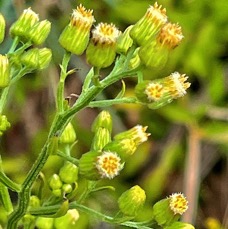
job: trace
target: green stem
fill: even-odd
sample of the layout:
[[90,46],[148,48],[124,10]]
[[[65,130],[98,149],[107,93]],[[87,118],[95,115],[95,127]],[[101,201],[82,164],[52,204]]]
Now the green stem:
[[128,103],[133,103],[133,104],[137,103],[137,99],[133,97],[124,97],[126,98],[115,99],[107,100],[93,101],[89,103],[88,107],[92,108],[97,107],[105,107],[117,104]]
[[20,190],[20,185],[17,184],[10,179],[1,171],[0,172],[0,182],[9,188],[13,191],[19,192]]
[[3,185],[5,184],[0,183],[0,195],[2,202],[3,205],[7,212],[10,213],[13,211],[13,207],[12,204],[8,190],[6,186]]
[[[108,216],[104,214],[80,204],[79,204],[76,202],[71,202],[69,206],[70,209],[77,209],[87,214],[99,219],[99,220],[113,224],[117,224],[130,227],[133,228],[148,229],[152,229],[151,227],[145,226],[148,225],[148,221],[142,222],[126,221],[121,223],[115,221],[115,217]],[[29,213],[36,216],[43,215],[48,215],[55,214],[58,210],[60,207],[60,205],[55,205],[53,206],[43,207],[35,208],[31,208],[29,211]]]
[[67,76],[67,67],[71,57],[71,53],[67,52],[65,52],[62,63],[61,68],[60,79],[58,84],[57,93],[57,111],[61,113],[62,112],[64,111],[64,92],[65,80]]
[[100,73],[100,69],[96,67],[94,67],[94,73],[93,80],[93,84],[96,86],[100,86],[100,79],[99,81]]
[[16,48],[19,43],[19,37],[17,37],[19,36],[15,37],[11,46],[8,52],[8,54],[13,53],[14,52]]
[[57,154],[59,156],[72,163],[76,165],[78,165],[79,161],[79,160],[72,157],[68,155],[67,155],[64,153],[60,151],[58,151]]
[[[2,200],[3,205],[7,212],[10,213],[13,211],[13,207],[12,204],[8,190],[8,188],[4,185],[3,181],[2,183],[0,182],[0,196]],[[1,154],[0,156],[0,171],[2,175],[3,172],[2,163]],[[3,179],[4,181],[7,179]],[[0,179],[1,182],[2,180]]]

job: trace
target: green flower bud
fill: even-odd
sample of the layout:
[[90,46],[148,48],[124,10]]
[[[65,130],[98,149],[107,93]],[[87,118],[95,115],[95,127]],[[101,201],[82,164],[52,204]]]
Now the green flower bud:
[[39,50],[38,48],[34,48],[29,50],[28,51],[23,53],[21,57],[21,63],[27,67],[28,68],[33,69],[37,69],[39,65],[39,61],[38,63],[39,57]]
[[0,45],[3,41],[5,36],[5,25],[6,27],[5,23],[6,24],[5,21],[5,20],[2,14],[0,14]]
[[126,131],[120,133],[114,136],[114,140],[131,139],[135,142],[136,146],[137,146],[146,141],[147,141],[149,135],[151,134],[147,133],[146,134],[147,126],[144,127],[140,125],[138,125]]
[[166,64],[168,57],[169,54],[172,49],[179,45],[183,37],[181,30],[181,28],[178,24],[174,24],[168,23],[164,26],[163,26],[161,30],[155,40],[152,40],[140,48],[139,53],[140,60],[149,68],[162,68]]
[[46,48],[41,48],[43,49],[39,49],[39,54],[38,65],[38,69],[41,70],[47,68],[52,58],[52,53],[50,49]]
[[59,174],[61,181],[68,184],[71,184],[77,181],[78,179],[78,167],[70,162],[65,162],[64,166],[60,169]]
[[131,216],[136,216],[139,211],[140,210],[141,210],[144,204],[146,199],[146,195],[144,190],[140,187],[137,185],[135,186],[134,186],[125,192],[119,197],[118,201],[118,205],[121,212],[126,215]]
[[130,32],[130,35],[132,38],[139,46],[144,45],[152,38],[153,38],[162,26],[163,25],[167,22],[166,9],[162,9],[162,8],[161,4],[160,7],[157,3],[157,2],[153,5],[155,6],[150,6],[147,10],[146,14],[134,25]]
[[91,147],[92,150],[98,151],[103,149],[105,145],[111,141],[111,136],[109,131],[105,128],[100,127],[100,128],[96,130],[95,135],[92,142]]
[[52,189],[52,194],[57,197],[62,197],[63,196],[62,189],[54,189],[53,191]]
[[54,174],[53,174],[50,179],[49,181],[49,185],[52,190],[60,189],[62,186],[62,182],[59,176],[60,175]]
[[61,142],[59,143],[66,144],[71,144],[75,142],[76,140],[76,135],[73,125],[70,123],[68,123],[68,124],[64,130],[59,140]]
[[36,221],[36,227],[39,229],[51,229],[53,228],[54,220],[53,218],[38,217]]
[[10,81],[10,66],[9,61],[7,57],[7,56],[0,55],[0,89],[3,88],[7,87],[9,85]]
[[105,146],[103,150],[106,151],[116,152],[123,160],[125,160],[135,152],[137,148],[135,141],[132,139],[126,139],[128,138],[124,139],[115,140],[109,143]]
[[134,69],[140,66],[141,65],[141,61],[138,54],[140,48],[138,48],[140,47],[136,48],[134,52],[132,57],[129,62],[129,67],[130,69]]
[[123,168],[124,164],[122,163],[120,158],[116,153],[110,152],[102,152],[90,151],[90,152],[83,154],[79,161],[79,173],[86,178],[90,180],[98,180],[104,178],[112,179],[119,174],[119,173]]
[[187,223],[180,222],[177,222],[173,223],[173,224],[169,226],[164,228],[165,229],[194,229],[196,228],[192,225]]
[[4,115],[0,115],[0,137],[2,135],[4,131],[5,131],[11,126],[9,122],[7,121],[7,117]]
[[92,125],[92,131],[94,132],[101,127],[106,128],[111,134],[112,130],[112,118],[109,112],[104,110],[102,111],[101,111],[94,121]]
[[36,45],[39,45],[43,43],[46,39],[50,32],[51,28],[51,24],[48,20],[44,20],[40,22],[38,22],[29,30],[28,35],[29,36],[32,43]]
[[116,41],[120,34],[120,31],[116,28],[114,24],[100,23],[99,23],[92,32],[92,38],[87,48],[86,53],[87,62],[92,65],[98,68],[104,68],[110,66],[114,61],[116,54]]
[[54,225],[55,229],[62,229],[64,228],[69,229],[74,227],[75,229],[75,224],[76,222],[79,218],[79,214],[77,210],[75,209],[71,209],[67,211],[67,212],[64,216],[57,218],[55,218],[54,223]]
[[30,36],[29,32],[30,30],[39,20],[38,14],[37,14],[29,8],[23,11],[23,12],[16,22],[11,26],[10,30],[10,34],[13,38],[17,36],[24,42],[26,42],[30,40]]
[[73,11],[70,23],[69,24],[64,30],[60,36],[59,41],[63,48],[72,53],[77,55],[81,55],[85,50],[89,42],[90,30],[95,20],[92,14],[94,12],[91,10],[87,10],[80,4],[77,8],[77,9]]
[[72,192],[73,189],[71,185],[69,184],[63,184],[62,189],[63,193],[67,194]]
[[37,196],[33,195],[31,197],[30,195],[29,206],[32,207],[40,207],[40,200]]
[[133,26],[132,24],[131,26],[130,26],[125,30],[123,34],[122,34],[118,37],[117,42],[116,52],[122,54],[120,53],[125,54],[126,54],[130,47],[132,46],[133,42],[133,41],[130,36],[129,33]]
[[167,198],[159,201],[153,206],[153,215],[158,224],[162,226],[169,226],[171,225],[180,218],[181,215],[187,210],[188,206],[188,202],[184,196],[180,193],[175,193],[173,194]]

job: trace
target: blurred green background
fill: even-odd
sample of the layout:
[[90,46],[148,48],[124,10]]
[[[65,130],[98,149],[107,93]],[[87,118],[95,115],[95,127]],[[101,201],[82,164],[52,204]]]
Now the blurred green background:
[[[160,0],[158,3],[163,5],[167,10],[168,17],[171,22],[178,23],[182,28],[184,39],[180,46],[171,53],[166,67],[158,71],[145,70],[144,75],[147,80],[166,76],[175,71],[187,74],[192,85],[185,97],[158,110],[150,110],[146,107],[135,105],[119,105],[108,110],[113,114],[114,124],[114,134],[138,124],[147,125],[151,135],[149,141],[143,144],[127,164],[120,176],[111,181],[104,181],[105,184],[110,184],[116,187],[116,193],[104,191],[92,196],[88,202],[89,206],[107,213],[113,212],[116,207],[114,199],[127,189],[136,184],[145,189],[147,196],[147,204],[139,219],[147,218],[151,212],[151,207],[156,201],[169,195],[173,192],[183,192],[188,196],[190,212],[182,218],[186,221],[192,222],[198,228],[214,228],[211,218],[218,221],[225,229],[228,225],[228,123],[228,0],[213,1],[207,0]],[[52,21],[52,29],[45,45],[53,50],[53,62],[47,70],[28,75],[22,79],[10,93],[9,102],[5,111],[12,126],[1,139],[0,146],[0,151],[3,158],[5,172],[15,181],[21,182],[40,151],[45,140],[55,109],[54,95],[60,71],[59,67],[64,51],[58,43],[58,38],[62,30],[68,22],[72,9],[81,3],[87,8],[94,10],[96,22],[113,22],[123,31],[128,25],[133,24],[144,14],[149,4],[153,5],[155,1],[119,0],[87,0],[81,1],[59,0],[13,0],[0,0],[0,11],[6,17],[8,31],[10,26],[25,8],[30,7],[39,14],[41,20],[46,19]],[[89,149],[92,137],[90,128],[92,122],[98,113],[99,109],[86,109],[78,114],[73,123],[78,133],[78,144],[74,147],[73,156],[78,157]],[[79,57],[73,56],[69,67],[79,69],[76,74],[68,77],[66,84],[66,96],[72,93],[79,94],[84,76],[89,68],[83,55]],[[76,228],[116,228],[90,219],[82,214]],[[45,173],[47,177],[57,171],[62,162],[59,158],[52,157],[45,167]],[[100,98],[113,98],[121,88],[120,82],[104,91]],[[0,49],[0,54],[6,53],[12,41],[8,34]],[[132,95],[136,81],[133,79],[126,80],[127,89],[126,94]],[[106,69],[101,73],[105,75],[110,69]],[[16,200],[16,196],[12,192],[12,196]],[[5,220],[0,218],[0,223]]]

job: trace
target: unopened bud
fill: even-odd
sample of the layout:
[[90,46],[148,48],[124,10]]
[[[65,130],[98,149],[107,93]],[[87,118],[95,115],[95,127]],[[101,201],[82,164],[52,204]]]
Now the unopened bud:
[[92,125],[92,131],[95,132],[98,128],[102,127],[107,129],[111,134],[112,130],[112,118],[109,112],[105,110],[104,110],[100,112],[94,121]]
[[91,147],[92,150],[98,151],[103,149],[105,145],[111,141],[111,137],[110,132],[105,128],[101,127],[95,131],[95,135],[92,142]]
[[55,229],[60,229],[67,228],[65,229],[75,228],[76,221],[79,219],[79,214],[77,210],[75,209],[71,209],[67,211],[67,212],[64,216],[57,218],[55,218],[54,223],[54,225]]
[[71,185],[69,184],[63,184],[62,188],[63,192],[63,193],[67,194],[72,192],[73,189]]
[[10,66],[9,61],[7,57],[7,56],[0,55],[0,89],[3,88],[7,87],[9,85],[10,81]]
[[32,43],[36,45],[39,45],[43,43],[46,39],[50,32],[51,27],[51,23],[47,20],[42,20],[44,21],[38,22],[29,30],[28,35],[29,36]]
[[52,51],[50,49],[46,48],[41,48],[43,49],[39,49],[39,54],[38,65],[38,69],[41,70],[47,68],[52,58]]
[[59,174],[61,181],[67,184],[71,184],[75,182],[76,180],[77,182],[78,176],[78,167],[70,162],[65,162],[64,166],[60,169]]
[[54,220],[53,218],[39,217],[38,217],[36,221],[36,227],[39,229],[51,229],[53,228]]
[[37,14],[29,8],[23,11],[23,12],[16,22],[12,25],[10,29],[10,33],[13,38],[17,36],[24,42],[26,42],[30,40],[29,30],[36,24],[39,20],[38,14]]
[[68,125],[67,125],[59,139],[60,143],[65,144],[71,144],[75,142],[76,140],[76,134],[73,126],[72,123],[68,123]]
[[49,185],[52,190],[60,189],[62,186],[62,182],[59,176],[60,175],[54,174],[53,174],[49,181]]
[[0,14],[0,45],[3,41],[5,36],[5,27],[6,25],[5,20],[2,14]]
[[[167,229],[194,229],[196,228],[192,225],[187,223],[181,222],[174,222],[173,224],[167,227],[164,228]],[[218,227],[217,229],[219,229]]]
[[139,210],[141,210],[144,204],[146,199],[146,195],[144,190],[140,187],[137,185],[135,186],[134,186],[125,192],[119,197],[118,202],[119,209],[120,209],[123,214],[130,216],[135,216],[138,214]]
[[132,45],[133,44],[133,40],[131,38],[129,34],[131,29],[132,29],[133,25],[129,26],[118,38],[117,41],[116,52],[119,53],[126,54],[129,49]]
[[28,51],[23,53],[21,57],[21,63],[25,66],[30,69],[37,69],[39,64],[38,59],[39,61],[39,50],[38,48],[34,48],[29,50]]

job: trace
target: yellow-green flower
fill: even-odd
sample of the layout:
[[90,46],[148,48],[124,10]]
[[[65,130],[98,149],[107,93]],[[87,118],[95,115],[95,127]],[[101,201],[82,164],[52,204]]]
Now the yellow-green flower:
[[154,5],[149,7],[146,12],[144,16],[134,25],[130,32],[130,35],[135,42],[140,46],[144,45],[155,36],[162,26],[167,22],[166,9],[162,9],[162,5],[161,7],[156,1]]
[[95,21],[93,14],[93,10],[88,10],[83,6],[81,4],[73,11],[70,22],[66,27],[60,36],[59,41],[63,48],[72,53],[77,55],[81,55],[85,50],[89,42],[90,30],[92,26]]
[[88,63],[98,68],[104,68],[110,66],[113,62],[115,58],[116,54],[116,45],[117,39],[120,35],[120,31],[118,30],[114,24],[100,23],[92,30],[92,37],[90,42],[86,51],[86,56]]

